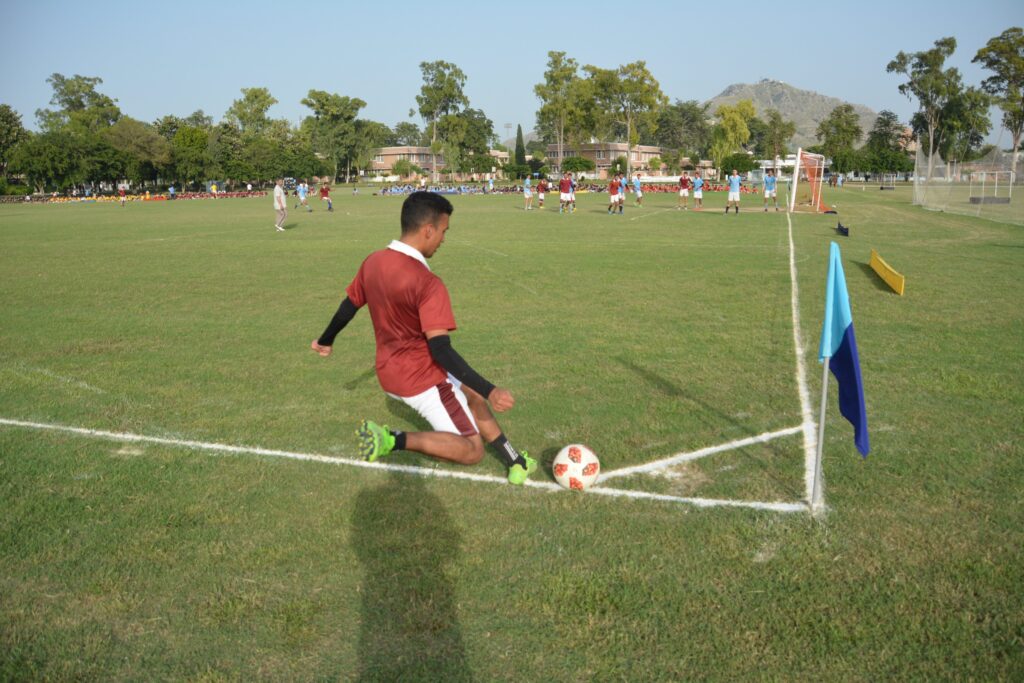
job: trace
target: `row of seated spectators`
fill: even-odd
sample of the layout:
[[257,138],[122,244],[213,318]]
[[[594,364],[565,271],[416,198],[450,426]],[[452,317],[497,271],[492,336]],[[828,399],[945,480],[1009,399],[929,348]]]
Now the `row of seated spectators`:
[[[79,202],[83,203],[106,202],[119,202],[121,198],[118,194],[108,194],[84,196],[55,195],[26,196],[18,201],[46,203],[64,203]],[[215,197],[212,193],[204,192],[187,192],[175,194],[175,200],[191,200],[195,199],[261,197],[268,196],[266,191],[252,191],[228,192],[217,192]],[[166,193],[156,194],[144,193],[146,194],[130,194],[125,197],[126,201],[162,201],[169,200],[170,196]]]

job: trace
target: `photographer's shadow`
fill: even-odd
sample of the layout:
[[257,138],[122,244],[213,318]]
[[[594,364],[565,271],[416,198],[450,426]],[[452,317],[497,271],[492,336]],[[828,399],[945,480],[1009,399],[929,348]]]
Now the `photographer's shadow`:
[[364,490],[357,496],[352,522],[353,545],[364,572],[361,590],[361,625],[358,644],[360,681],[472,681],[458,622],[453,582],[447,568],[459,558],[461,541],[458,532],[438,497],[429,492],[423,477],[393,472],[382,485]]

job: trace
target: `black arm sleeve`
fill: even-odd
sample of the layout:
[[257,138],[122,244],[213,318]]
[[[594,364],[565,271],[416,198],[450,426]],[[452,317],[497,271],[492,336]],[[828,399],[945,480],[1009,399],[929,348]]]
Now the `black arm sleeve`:
[[357,313],[358,309],[347,296],[342,302],[328,326],[316,342],[322,346],[332,346],[336,337]]
[[451,344],[449,335],[439,335],[428,339],[428,344],[432,357],[439,365],[464,384],[486,398],[494,388],[493,384],[489,382],[472,369],[467,363],[454,349]]

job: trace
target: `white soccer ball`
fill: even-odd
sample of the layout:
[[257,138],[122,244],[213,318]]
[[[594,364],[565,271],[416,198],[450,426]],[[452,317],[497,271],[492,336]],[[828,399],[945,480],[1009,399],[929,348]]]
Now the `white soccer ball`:
[[553,471],[554,477],[558,484],[567,489],[582,491],[596,483],[600,470],[600,463],[598,457],[586,446],[579,444],[570,444],[561,449],[554,459],[553,464]]

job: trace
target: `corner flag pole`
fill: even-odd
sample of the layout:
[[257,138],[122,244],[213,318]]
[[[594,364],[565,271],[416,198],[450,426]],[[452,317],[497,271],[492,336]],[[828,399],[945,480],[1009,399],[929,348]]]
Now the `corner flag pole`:
[[825,415],[827,404],[828,381],[830,357],[825,356],[823,363],[822,392],[820,406],[818,430],[812,492],[810,503],[812,512],[816,511],[821,508],[823,495],[822,484],[822,465],[825,424]]

